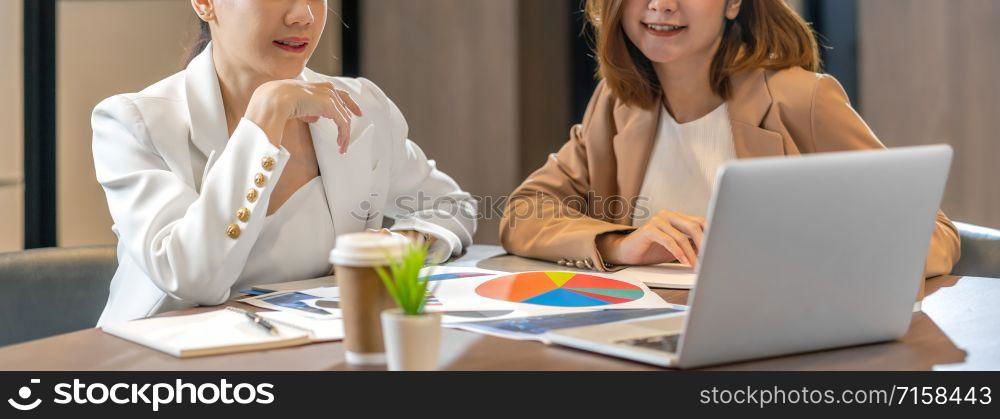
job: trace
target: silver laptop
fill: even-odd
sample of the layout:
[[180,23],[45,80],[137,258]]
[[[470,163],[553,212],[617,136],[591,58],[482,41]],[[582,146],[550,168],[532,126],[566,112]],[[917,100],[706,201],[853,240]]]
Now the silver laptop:
[[554,331],[546,335],[554,343],[663,366],[689,368],[899,339],[908,331],[929,245],[952,157],[952,149],[945,145],[874,151],[816,154],[795,158],[767,158],[733,162],[720,169],[709,211],[709,218],[696,286],[689,297],[690,309],[685,313]]

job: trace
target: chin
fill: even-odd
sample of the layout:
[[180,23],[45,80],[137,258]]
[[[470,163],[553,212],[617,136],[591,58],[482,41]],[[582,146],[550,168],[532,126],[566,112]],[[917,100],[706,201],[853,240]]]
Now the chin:
[[293,79],[299,76],[305,68],[305,62],[292,65],[285,65],[272,67],[269,72],[272,77],[277,80]]
[[643,52],[644,56],[652,62],[662,64],[668,64],[677,60],[682,56],[680,54],[672,53],[665,53],[661,51],[656,52],[652,53]]

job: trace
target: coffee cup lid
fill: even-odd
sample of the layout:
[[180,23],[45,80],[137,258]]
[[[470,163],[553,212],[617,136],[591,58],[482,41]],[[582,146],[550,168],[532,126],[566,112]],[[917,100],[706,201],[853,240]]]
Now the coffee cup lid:
[[366,267],[383,265],[387,264],[390,260],[402,258],[410,241],[406,237],[398,235],[389,235],[373,233],[351,233],[336,237],[336,246],[330,253],[330,264],[357,267]]

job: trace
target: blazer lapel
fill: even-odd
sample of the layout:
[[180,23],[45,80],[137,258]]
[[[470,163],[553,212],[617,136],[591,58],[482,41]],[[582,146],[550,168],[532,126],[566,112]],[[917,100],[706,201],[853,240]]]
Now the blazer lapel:
[[772,99],[766,85],[765,73],[763,69],[756,69],[746,71],[731,77],[732,98],[728,103],[728,109],[731,121],[734,146],[737,157],[741,159],[770,156],[780,156],[785,155],[783,137],[778,133],[760,127],[772,104]]
[[[315,123],[310,124],[310,130],[334,227],[338,235],[362,231],[366,228],[368,220],[377,209],[372,207],[377,197],[370,196],[372,189],[372,163],[374,156],[374,139],[370,138],[374,133],[374,127],[369,118],[355,118],[352,122],[348,151],[343,155],[339,153],[336,141],[340,128],[330,119],[322,118]],[[324,81],[321,77],[307,68],[303,74],[304,79],[313,82]]]
[[646,173],[659,125],[660,106],[649,110],[618,104],[613,112],[615,124],[617,131],[613,139],[613,147],[619,163],[617,169],[621,197],[631,203],[639,193]]
[[309,125],[326,195],[337,235],[363,231],[373,209],[372,204],[375,197],[369,196],[371,181],[373,144],[373,140],[365,138],[371,135],[370,126],[357,130],[352,129],[359,137],[349,146],[347,154],[340,154],[336,142],[339,129],[333,121],[325,118]]
[[[186,96],[191,128],[191,141],[206,157],[211,156],[214,151],[216,155],[222,152],[229,138],[228,128],[225,115],[219,82],[212,57],[212,43],[188,65],[185,74],[185,82]],[[209,161],[205,168],[206,173],[213,162]]]

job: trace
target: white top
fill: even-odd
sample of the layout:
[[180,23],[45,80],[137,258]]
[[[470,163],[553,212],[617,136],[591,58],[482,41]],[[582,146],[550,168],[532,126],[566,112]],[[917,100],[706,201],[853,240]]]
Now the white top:
[[326,276],[331,267],[328,261],[328,253],[335,245],[335,231],[321,177],[317,176],[302,186],[273,214],[265,218],[260,236],[250,251],[245,267],[231,290],[231,295],[258,285],[299,280]]
[[666,109],[661,110],[661,120],[633,218],[633,226],[637,227],[646,223],[650,217],[662,210],[670,210],[701,217],[706,216],[708,204],[713,192],[717,170],[726,162],[736,158],[727,106],[724,104],[698,120],[682,124],[677,123]]

